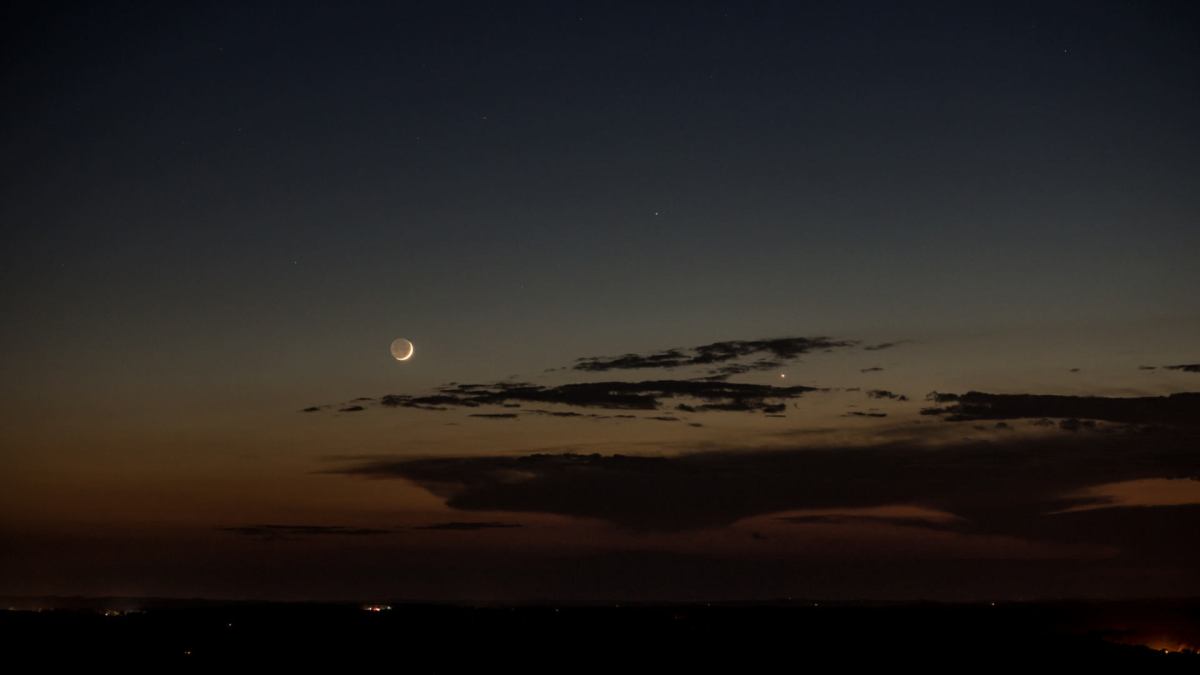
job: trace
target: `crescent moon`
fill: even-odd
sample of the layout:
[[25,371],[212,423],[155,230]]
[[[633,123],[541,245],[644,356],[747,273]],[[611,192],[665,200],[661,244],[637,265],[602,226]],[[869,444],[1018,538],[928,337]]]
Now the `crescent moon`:
[[407,339],[401,338],[397,338],[391,343],[390,348],[391,355],[398,361],[406,361],[411,358],[415,350],[413,343]]

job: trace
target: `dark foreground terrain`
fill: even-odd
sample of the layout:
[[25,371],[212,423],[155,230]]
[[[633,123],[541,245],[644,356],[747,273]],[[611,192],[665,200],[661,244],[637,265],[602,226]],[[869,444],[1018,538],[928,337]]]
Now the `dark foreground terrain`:
[[1157,671],[1200,672],[1200,656],[1195,651],[1200,630],[1200,602],[874,605],[789,602],[768,605],[582,606],[469,607],[424,605],[228,604],[199,601],[116,599],[8,599],[9,610],[0,612],[0,647],[6,662],[29,656],[45,667],[57,664],[129,665],[372,662],[382,667],[420,668],[419,672],[447,672],[499,667],[558,671],[659,668],[781,670],[794,671],[831,662],[844,667],[897,662],[954,664],[962,667],[1055,664],[1150,667]]

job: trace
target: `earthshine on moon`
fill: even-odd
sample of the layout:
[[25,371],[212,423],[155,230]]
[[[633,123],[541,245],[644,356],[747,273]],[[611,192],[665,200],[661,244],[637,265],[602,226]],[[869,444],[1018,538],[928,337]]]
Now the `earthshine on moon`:
[[406,361],[410,359],[414,352],[414,346],[412,342],[403,338],[397,338],[390,344],[390,351],[393,357],[399,361]]

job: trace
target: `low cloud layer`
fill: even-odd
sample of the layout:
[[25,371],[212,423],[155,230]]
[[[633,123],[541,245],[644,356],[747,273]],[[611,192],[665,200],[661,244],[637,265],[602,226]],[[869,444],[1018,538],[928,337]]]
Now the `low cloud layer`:
[[[1164,428],[1157,431],[1132,431],[1084,437],[1077,434],[931,445],[902,443],[865,447],[807,447],[790,450],[719,451],[667,457],[611,455],[539,454],[516,457],[491,456],[353,461],[332,472],[355,476],[409,480],[443,499],[448,506],[465,511],[537,512],[603,520],[625,529],[644,531],[675,531],[724,526],[759,515],[809,509],[847,509],[910,505],[955,515],[961,531],[1052,539],[1058,531],[1054,513],[1104,501],[1085,492],[1089,486],[1152,478],[1186,478],[1200,476],[1200,454],[1195,451],[1198,435]],[[1103,541],[1102,528],[1094,533]]]

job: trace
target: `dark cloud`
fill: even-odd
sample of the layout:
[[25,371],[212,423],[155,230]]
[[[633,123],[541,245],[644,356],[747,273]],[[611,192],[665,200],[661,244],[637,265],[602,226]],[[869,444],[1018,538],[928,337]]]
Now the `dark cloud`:
[[476,531],[492,529],[499,529],[518,528],[523,526],[518,523],[511,523],[492,521],[479,522],[469,521],[457,521],[453,522],[446,522],[414,527],[413,529],[421,530],[452,531]]
[[476,413],[468,415],[472,417],[490,419],[515,419],[518,415],[515,413]]
[[884,368],[876,366],[860,369],[860,373],[882,372]]
[[940,403],[951,403],[947,406],[922,409],[922,414],[942,416],[951,421],[990,420],[1028,418],[1054,418],[1103,421],[1127,424],[1144,424],[1189,427],[1200,426],[1200,393],[1181,393],[1159,397],[1112,398],[1107,397],[1018,394],[994,394],[972,391],[961,395],[932,392],[927,399]]
[[297,525],[259,524],[242,526],[219,528],[223,531],[249,537],[267,540],[284,540],[315,536],[366,536],[390,534],[392,530],[341,526],[315,525]]
[[1004,439],[946,444],[897,443],[863,447],[807,447],[784,450],[722,451],[669,456],[539,454],[516,457],[483,456],[421,459],[368,459],[352,462],[333,473],[411,481],[444,499],[449,507],[466,511],[538,512],[599,519],[633,530],[672,531],[728,525],[746,517],[805,509],[849,509],[901,504],[933,509],[960,516],[963,531],[1038,537],[1055,531],[1054,513],[1074,506],[1107,504],[1104,496],[1079,496],[1082,489],[1100,484],[1151,478],[1200,477],[1200,455],[1195,449],[1199,437],[1193,430],[1157,430],[1031,438],[1005,435]]
[[1144,366],[1139,366],[1139,370],[1155,370],[1158,368],[1154,366],[1146,366],[1142,365]]
[[365,410],[364,406],[358,405],[352,405],[339,409],[339,412],[356,412]]
[[472,400],[467,395],[453,394],[441,394],[421,396],[398,395],[390,394],[380,398],[379,403],[386,407],[406,407],[429,410],[447,410],[446,406],[465,406],[476,407],[480,404]]
[[[487,405],[501,406],[516,403],[537,403],[619,410],[660,410],[668,400],[687,399],[695,402],[677,404],[677,409],[692,412],[724,410],[777,413],[786,409],[783,401],[796,398],[818,388],[805,386],[775,386],[699,379],[695,380],[661,380],[630,382],[618,381],[575,383],[553,386],[545,386],[519,382],[503,382],[488,384],[452,384],[439,389],[437,394],[422,396],[386,395],[379,402],[386,407],[406,407],[431,410],[444,410],[451,406],[477,407]],[[535,414],[557,414],[551,411],[537,410]]]
[[1193,364],[1184,364],[1163,366],[1164,369],[1193,373],[1200,373],[1200,363],[1195,363]]
[[1071,368],[1070,367],[1069,372],[1074,373],[1078,373],[1082,369],[1078,368]]
[[319,406],[310,406],[305,408],[300,412],[316,412],[321,410],[322,408]]
[[857,341],[839,340],[826,337],[788,337],[775,339],[722,341],[690,348],[677,348],[644,354],[631,353],[615,357],[585,357],[578,359],[574,366],[575,370],[594,372],[629,369],[668,369],[696,366],[711,366],[757,355],[766,356],[750,363],[728,364],[710,370],[710,376],[719,378],[752,371],[773,369],[804,354],[814,351],[856,346]]
[[859,417],[880,418],[887,417],[886,413],[874,411],[852,411],[845,414],[844,416],[853,417]]
[[887,390],[877,389],[866,391],[868,397],[875,399],[886,399],[900,401],[908,401],[908,396],[897,394]]

